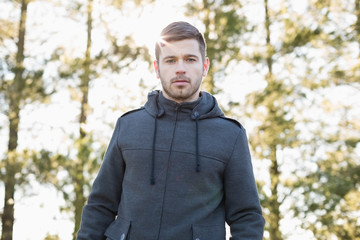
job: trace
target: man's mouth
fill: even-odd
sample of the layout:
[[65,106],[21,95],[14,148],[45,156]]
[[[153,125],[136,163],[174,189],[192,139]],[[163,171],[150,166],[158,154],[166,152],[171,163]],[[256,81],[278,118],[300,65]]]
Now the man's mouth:
[[171,83],[174,84],[174,86],[180,87],[184,87],[188,85],[190,82],[186,80],[176,80]]
[[183,83],[189,83],[190,81],[191,80],[187,77],[183,75],[178,75],[170,80],[172,81],[170,82],[175,83],[180,83],[178,84]]

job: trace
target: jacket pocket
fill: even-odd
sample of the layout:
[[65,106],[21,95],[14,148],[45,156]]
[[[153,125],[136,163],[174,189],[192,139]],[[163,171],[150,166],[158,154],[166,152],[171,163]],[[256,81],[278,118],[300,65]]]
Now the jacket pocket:
[[225,233],[226,235],[225,224],[224,226],[220,225],[213,225],[209,226],[201,225],[194,225],[192,226],[193,234],[193,240],[225,240]]
[[107,240],[126,240],[129,234],[129,231],[131,226],[131,222],[118,217],[115,221],[114,220],[106,230],[105,235]]

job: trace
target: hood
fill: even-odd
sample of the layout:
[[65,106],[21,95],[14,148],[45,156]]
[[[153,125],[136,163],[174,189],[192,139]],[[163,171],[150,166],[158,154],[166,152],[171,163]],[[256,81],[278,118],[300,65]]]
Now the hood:
[[156,90],[148,94],[148,100],[144,107],[147,112],[154,117],[154,131],[152,149],[152,158],[150,184],[153,185],[155,184],[155,158],[156,160],[155,151],[155,146],[157,135],[157,119],[162,117],[165,112],[170,112],[181,107],[182,111],[188,111],[191,118],[194,122],[196,126],[196,134],[195,132],[196,140],[195,148],[196,154],[196,172],[200,172],[199,140],[199,120],[224,116],[223,112],[222,112],[217,103],[216,99],[210,94],[206,92],[201,92],[200,98],[195,101],[191,102],[178,103],[174,101],[168,99],[164,97],[161,91]]
[[174,101],[167,99],[163,96],[162,92],[158,90],[154,90],[148,94],[148,100],[145,106],[145,110],[151,115],[155,117],[161,117],[165,112],[168,109],[166,108],[173,109],[180,106],[184,109],[188,109],[190,113],[193,120],[198,119],[198,120],[223,116],[225,115],[219,107],[216,99],[210,94],[206,92],[202,91],[199,99],[193,102],[185,102],[180,104]]

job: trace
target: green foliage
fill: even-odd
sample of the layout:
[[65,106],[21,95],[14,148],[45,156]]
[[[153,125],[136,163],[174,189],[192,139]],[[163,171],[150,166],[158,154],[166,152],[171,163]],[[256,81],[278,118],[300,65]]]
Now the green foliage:
[[248,30],[248,23],[244,15],[241,11],[242,6],[241,1],[235,0],[220,1],[200,0],[192,0],[187,5],[187,10],[186,15],[193,17],[201,21],[205,28],[204,36],[207,44],[207,55],[212,63],[206,79],[204,79],[203,88],[210,93],[217,93],[220,89],[217,88],[215,82],[219,80],[217,76],[223,78],[227,65],[232,61],[238,61],[242,58],[240,52],[241,42],[244,42],[244,35]]
[[[269,81],[267,87],[262,91],[256,92],[248,96],[248,103],[252,108],[248,113],[252,120],[257,120],[261,122],[250,135],[250,144],[253,148],[254,157],[264,161],[270,161],[270,166],[268,170],[271,178],[270,183],[264,184],[260,189],[261,202],[264,209],[264,215],[267,222],[266,228],[270,233],[270,239],[282,239],[279,228],[279,224],[282,217],[280,210],[280,206],[285,199],[280,199],[282,194],[279,190],[281,186],[285,186],[285,182],[281,180],[281,164],[278,154],[288,148],[294,148],[299,146],[300,142],[297,136],[299,131],[295,128],[296,124],[293,108],[294,108],[294,99],[296,92],[292,86],[287,86],[279,80],[274,80]],[[271,192],[269,195],[261,189],[266,189],[267,184]]]
[[[298,205],[295,206],[297,216],[304,218],[303,227],[311,230],[318,239],[328,239],[335,235],[340,239],[360,239],[360,227],[358,221],[359,216],[358,211],[360,206],[356,197],[360,195],[359,186],[360,169],[358,161],[354,161],[352,156],[343,151],[350,150],[345,148],[342,150],[328,152],[326,158],[317,162],[317,171],[310,174],[304,179],[299,179],[298,185],[303,191],[303,197],[307,207],[303,208]],[[309,218],[314,220],[309,221]]]
[[[34,102],[46,102],[54,91],[49,88],[51,87],[44,82],[43,76],[45,65],[39,67],[39,69],[31,70],[27,70],[23,67],[16,67],[16,63],[13,62],[14,58],[7,56],[2,62],[0,59],[0,64],[4,67],[3,72],[8,74],[7,76],[21,75],[21,78],[13,78],[9,79],[3,75],[0,80],[0,95],[2,95],[7,103],[8,105],[11,98],[16,99],[16,102],[19,106],[21,108],[27,104]],[[2,106],[4,111],[8,107]]]
[[[66,49],[62,48],[56,49],[52,55],[52,59],[61,63],[58,70],[59,77],[68,81],[68,85],[73,101],[80,102],[81,107],[79,116],[80,136],[74,140],[74,148],[71,152],[77,151],[76,156],[61,156],[60,159],[67,159],[63,161],[62,170],[62,174],[67,176],[64,178],[53,178],[53,184],[63,195],[67,205],[61,209],[70,211],[74,213],[74,225],[73,239],[75,237],[80,225],[82,208],[86,202],[90,189],[92,180],[99,167],[101,157],[96,154],[93,145],[92,135],[83,128],[87,123],[87,119],[91,113],[91,107],[88,102],[88,94],[91,87],[91,81],[100,76],[106,71],[113,73],[118,73],[133,66],[133,62],[139,58],[150,63],[150,55],[147,48],[137,46],[134,41],[130,36],[125,36],[123,40],[116,37],[105,22],[102,22],[104,28],[107,36],[107,41],[103,44],[103,48],[97,54],[91,54],[93,42],[91,37],[93,29],[93,14],[92,1],[88,0],[87,9],[85,14],[74,12],[73,18],[78,18],[79,15],[86,15],[87,41],[86,51],[84,57],[76,57],[66,54]],[[109,1],[116,7],[121,7],[124,1]],[[80,2],[78,9],[82,8]]]
[[47,236],[43,239],[46,240],[60,240],[60,237],[57,235],[53,235],[47,234]]
[[[360,139],[360,126],[356,123],[360,120],[356,114],[356,106],[347,106],[343,104],[337,104],[327,99],[332,99],[332,96],[321,96],[322,102],[318,107],[324,111],[322,122],[329,122],[325,120],[335,115],[343,116],[337,122],[333,123],[336,128],[336,132],[333,131],[334,127],[328,126],[329,123],[321,123],[321,129],[313,132],[313,139],[308,144],[309,148],[304,148],[304,159],[314,159],[317,168],[309,170],[304,178],[299,178],[297,183],[293,187],[299,189],[301,193],[294,202],[295,215],[302,219],[304,229],[308,229],[312,231],[317,239],[360,239],[360,225],[358,220],[360,216],[359,212],[360,206],[355,199],[360,195],[359,189],[360,165],[358,151]],[[339,89],[343,86],[351,86],[357,93],[360,89],[359,80],[359,55],[353,54],[352,44],[360,45],[360,39],[354,33],[354,25],[346,22],[339,22],[337,17],[344,16],[356,16],[358,24],[360,17],[358,13],[359,7],[351,1],[313,1],[309,9],[321,22],[322,33],[314,45],[328,50],[324,67],[320,68],[322,75],[326,74],[324,79],[317,78],[318,83],[306,84],[316,93],[321,93],[321,89],[334,88]]]
[[17,187],[15,189],[22,191],[24,195],[29,195],[33,194],[31,186],[35,178],[39,183],[43,184],[47,184],[52,183],[57,179],[56,177],[61,169],[60,167],[61,161],[59,161],[59,156],[54,156],[51,152],[44,150],[39,151],[27,150],[17,151],[8,152],[7,156],[0,163],[0,177],[4,182],[6,184],[10,184]]
[[302,26],[296,26],[294,22],[287,20],[286,20],[284,24],[285,24],[286,28],[291,29],[287,31],[286,30],[282,44],[282,50],[283,54],[287,54],[293,52],[297,47],[301,47],[307,44],[318,37],[321,32],[322,31],[318,28],[312,29]]
[[[76,150],[76,157],[72,157],[68,155],[53,154],[50,161],[53,163],[51,168],[47,168],[45,172],[48,172],[47,178],[63,195],[68,205],[62,208],[64,210],[74,211],[73,204],[76,198],[75,193],[73,188],[75,183],[80,179],[84,179],[82,183],[83,184],[82,188],[88,193],[89,193],[94,173],[97,171],[102,157],[102,151],[97,154],[93,147],[94,142],[91,137],[92,136],[88,132],[88,136],[84,138],[78,138],[73,145],[74,149],[69,149],[69,152]],[[42,164],[49,167],[49,163]],[[51,169],[56,169],[56,171],[48,171]]]
[[[106,0],[105,3],[106,4],[110,6],[112,6],[119,9],[122,9],[124,4],[128,3],[127,2],[126,0]],[[147,4],[154,2],[156,0],[133,0],[135,1],[130,1],[135,4],[136,7],[140,7]]]
[[4,41],[16,35],[15,30],[16,28],[14,22],[10,21],[7,19],[0,19],[0,25],[2,26],[0,29],[0,46],[2,46],[4,45]]
[[130,67],[134,60],[138,59],[142,59],[150,64],[151,62],[151,56],[148,49],[145,47],[141,47],[137,46],[131,36],[126,36],[119,46],[119,40],[115,37],[108,33],[108,38],[110,42],[110,49],[102,51],[96,56],[93,63],[101,67],[102,70],[107,68],[115,72],[119,72]]
[[[27,67],[25,59],[31,62],[31,58],[25,55],[25,49],[27,10],[28,4],[32,1],[22,0],[18,6],[14,3],[20,10],[17,32],[13,31],[6,31],[9,29],[4,28],[4,35],[7,39],[5,45],[5,39],[1,39],[1,46],[4,50],[0,59],[0,65],[3,73],[0,76],[0,99],[3,99],[2,110],[7,115],[9,123],[9,142],[7,152],[7,157],[1,165],[1,179],[4,183],[5,189],[4,208],[2,216],[2,240],[12,239],[14,219],[14,207],[15,203],[14,198],[15,192],[18,187],[28,184],[28,177],[34,171],[29,163],[31,158],[26,151],[20,153],[17,149],[18,141],[18,134],[20,119],[20,111],[28,104],[37,101],[41,102],[46,100],[51,93],[46,88],[43,79],[43,74],[45,65],[36,69]],[[7,48],[7,44],[13,46],[13,48]],[[11,50],[16,48],[16,52]],[[8,22],[7,26],[12,25]]]
[[[355,179],[359,178],[358,162],[352,162],[352,158],[358,159],[354,150],[358,146],[359,138],[351,134],[344,139],[341,134],[331,136],[324,133],[330,129],[321,128],[321,132],[313,132],[311,136],[305,136],[314,140],[314,146],[304,139],[300,130],[315,123],[312,116],[302,115],[309,106],[305,104],[311,98],[319,98],[317,89],[324,89],[341,84],[351,84],[356,87],[353,71],[348,69],[348,65],[343,65],[345,57],[339,61],[339,55],[345,54],[344,47],[349,46],[343,43],[347,35],[340,31],[329,32],[329,21],[333,16],[331,12],[333,8],[320,11],[326,15],[322,18],[321,14],[306,17],[318,19],[307,25],[304,16],[295,14],[288,5],[280,9],[280,13],[276,16],[268,14],[266,27],[268,31],[264,55],[258,52],[248,59],[253,59],[255,64],[263,63],[267,71],[265,78],[267,82],[266,88],[248,95],[248,116],[258,124],[249,138],[256,158],[269,162],[269,170],[270,182],[261,185],[261,199],[267,224],[266,228],[269,232],[271,239],[281,239],[285,237],[280,235],[278,231],[282,213],[281,209],[285,200],[293,202],[296,207],[292,208],[295,212],[295,217],[301,218],[303,228],[312,231],[317,239],[329,239],[335,235],[340,239],[358,239],[359,224],[356,220],[359,216],[357,211],[347,211],[344,207],[350,205],[348,195],[357,196],[359,187]],[[301,158],[296,157],[288,160],[281,159],[279,155],[287,150],[301,151],[308,148],[315,149],[316,155],[312,152]],[[296,162],[298,169],[294,170],[294,175],[288,178],[284,177],[282,164],[292,161]],[[277,35],[273,35],[271,25],[283,26],[283,31]],[[317,166],[317,170],[307,169],[307,159],[312,159]],[[295,63],[301,61],[309,75],[297,70]],[[322,57],[326,58],[320,68],[317,63],[320,57],[315,53],[323,53]],[[326,157],[319,153],[327,149]],[[356,209],[359,205],[352,205],[351,209]],[[321,7],[331,2],[322,2]],[[323,137],[328,141],[318,141]],[[357,126],[353,123],[346,126]],[[306,178],[297,177],[306,175]],[[360,129],[355,128],[355,133]]]
[[[360,160],[357,153],[360,141],[360,127],[357,123],[359,120],[358,116],[352,115],[351,111],[343,111],[343,116],[339,122],[335,122],[337,129],[335,133],[328,133],[332,127],[322,123],[322,128],[313,132],[316,137],[308,144],[309,148],[304,148],[304,158],[308,159],[315,158],[316,160],[314,163],[316,167],[308,171],[304,178],[298,178],[297,183],[292,186],[300,191],[301,195],[295,194],[297,200],[294,203],[295,215],[302,219],[303,227],[312,231],[317,239],[328,239],[336,236],[339,239],[360,239],[360,226],[358,220],[360,217],[359,211],[360,207],[359,203],[356,199],[360,194],[360,186],[359,182],[360,176]],[[325,105],[326,109],[324,117],[334,115],[340,109],[346,109],[347,107],[341,105],[337,107],[332,106],[328,109],[328,105]]]
[[[104,48],[95,56],[91,59],[90,74],[90,79],[98,78],[106,70],[119,73],[120,72],[131,67],[133,62],[137,59],[142,59],[150,64],[151,60],[151,56],[148,49],[144,47],[137,46],[131,36],[126,36],[119,46],[119,40],[108,32],[108,37],[109,43],[108,48]],[[52,61],[61,61],[58,71],[59,76],[61,79],[74,80],[80,80],[84,75],[84,70],[85,58],[80,57],[74,58],[65,54],[66,50],[62,48],[57,48],[52,55]]]
[[262,149],[259,156],[262,159],[268,157],[268,152],[273,144],[285,147],[295,147],[298,141],[297,136],[297,132],[295,129],[294,112],[292,112],[294,105],[293,99],[296,93],[293,86],[287,86],[280,81],[270,81],[267,87],[262,91],[256,92],[248,96],[248,104],[255,108],[250,114],[257,118],[262,119],[262,124],[257,128],[256,133],[252,138],[253,146]]
[[[299,110],[295,100],[300,101],[304,96],[301,87],[288,78],[295,75],[292,64],[287,64],[288,60],[298,56],[293,54],[298,48],[305,46],[316,36],[312,32],[300,25],[294,18],[286,17],[282,18],[283,15],[278,15],[271,8],[268,1],[264,1],[265,18],[264,25],[264,33],[262,41],[265,45],[260,49],[265,49],[262,53],[254,51],[254,55],[247,58],[257,65],[261,63],[266,72],[264,79],[267,83],[265,88],[247,95],[247,116],[257,123],[255,128],[250,135],[250,144],[253,149],[253,154],[255,158],[269,163],[268,169],[270,180],[262,185],[260,189],[260,197],[264,212],[264,216],[267,222],[265,229],[269,235],[269,239],[276,240],[284,239],[284,235],[280,230],[280,226],[283,215],[281,209],[285,200],[289,200],[288,192],[291,192],[291,188],[286,188],[287,180],[282,177],[283,173],[282,171],[284,162],[280,157],[286,150],[296,148],[300,146],[301,142],[298,137],[299,131],[296,127]],[[278,25],[283,26],[283,30],[276,36],[272,31],[274,25]],[[290,9],[284,8],[280,11],[285,16],[295,16],[290,14]]]
[[58,154],[55,154],[49,151],[45,150],[42,150],[38,152],[33,152],[32,157],[33,167],[33,172],[34,172],[37,179],[40,183],[49,183],[53,184],[57,182],[58,182],[58,180],[57,176],[64,168],[67,159],[63,156]]
[[[267,224],[266,229],[270,239],[286,239],[280,228],[285,214],[301,221],[302,229],[311,231],[316,239],[360,239],[359,211],[360,187],[360,168],[359,155],[360,129],[357,105],[339,105],[329,100],[337,96],[329,95],[324,90],[344,86],[360,90],[360,69],[358,49],[360,42],[360,1],[341,0],[329,1],[311,0],[305,12],[300,13],[292,7],[292,1],[281,1],[276,9],[270,0],[266,20],[262,26],[255,26],[244,16],[244,2],[232,0],[213,1],[207,0],[191,0],[187,5],[187,15],[194,18],[196,23],[204,27],[211,67],[204,84],[205,90],[214,93],[220,92],[215,83],[226,76],[226,68],[242,60],[253,63],[257,74],[262,74],[266,84],[264,88],[247,95],[246,115],[254,128],[248,131],[255,161],[262,160],[270,178],[257,183]],[[61,209],[74,213],[75,223],[90,191],[92,180],[99,167],[105,147],[96,145],[94,133],[85,131],[86,120],[92,113],[86,96],[92,86],[91,81],[108,73],[119,73],[133,68],[136,61],[152,62],[148,49],[138,46],[130,36],[121,36],[104,21],[96,22],[106,34],[106,40],[98,52],[90,54],[91,40],[88,46],[88,55],[84,57],[74,56],[64,47],[58,47],[49,59],[43,56],[35,60],[32,49],[16,53],[18,34],[16,21],[0,18],[0,110],[8,116],[11,131],[9,144],[12,148],[0,163],[0,178],[9,188],[5,193],[11,197],[13,188],[30,191],[33,179],[43,184],[52,183],[62,194],[67,203]],[[49,62],[57,64],[59,81],[65,84],[71,94],[73,100],[82,106],[79,122],[80,134],[72,134],[73,145],[64,153],[16,149],[21,112],[24,107],[35,102],[47,103],[55,88],[55,83],[43,77]],[[67,8],[68,17],[85,23],[87,7],[83,2],[73,1]],[[120,13],[127,10],[124,6],[136,7],[153,1],[136,1],[108,0],[103,3]],[[232,110],[240,109],[243,105],[233,101],[228,103]],[[59,239],[59,237],[48,235],[45,239]],[[242,52],[245,47],[252,50]],[[329,119],[336,121],[329,125]]]

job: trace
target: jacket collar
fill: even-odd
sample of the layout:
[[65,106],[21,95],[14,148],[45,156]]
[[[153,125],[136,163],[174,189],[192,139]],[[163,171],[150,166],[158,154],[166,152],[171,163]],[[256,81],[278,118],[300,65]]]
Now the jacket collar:
[[174,101],[168,99],[163,95],[161,91],[156,90],[148,93],[148,100],[145,106],[146,111],[151,115],[155,117],[159,117],[163,116],[165,112],[170,113],[175,111],[180,108],[184,112],[188,112],[192,119],[195,120],[196,118],[201,119],[217,117],[224,115],[219,107],[215,98],[210,94],[206,92],[202,91],[200,97],[196,101],[190,102],[178,103]]

